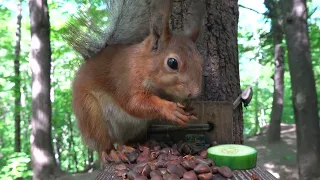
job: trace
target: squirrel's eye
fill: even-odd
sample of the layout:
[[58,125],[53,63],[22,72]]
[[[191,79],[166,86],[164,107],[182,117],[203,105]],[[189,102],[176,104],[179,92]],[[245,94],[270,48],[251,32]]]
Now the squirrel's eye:
[[177,60],[173,58],[169,58],[167,61],[167,64],[171,69],[176,70],[178,69],[178,61]]

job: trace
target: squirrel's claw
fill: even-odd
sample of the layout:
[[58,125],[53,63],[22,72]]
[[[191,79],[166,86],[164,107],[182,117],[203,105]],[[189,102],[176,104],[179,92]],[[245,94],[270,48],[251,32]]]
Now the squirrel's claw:
[[102,153],[102,159],[103,163],[107,163],[106,162],[110,163],[112,162],[117,163],[117,164],[122,162],[122,161],[117,151],[115,150],[111,150],[110,153],[106,153],[104,150]]
[[186,107],[179,103],[175,103],[172,102],[168,103],[168,106],[165,106],[164,109],[164,115],[166,118],[166,119],[174,122],[182,126],[186,126],[188,125],[188,121],[197,119],[193,114],[184,110],[184,108]]
[[122,145],[121,145],[117,144],[116,146],[117,148],[110,151],[110,153],[106,153],[104,150],[102,153],[102,157],[103,163],[109,162],[107,163],[112,163],[112,162],[117,164],[122,163],[122,162],[131,164],[129,159],[126,154],[128,153],[132,153],[136,149],[130,146]]

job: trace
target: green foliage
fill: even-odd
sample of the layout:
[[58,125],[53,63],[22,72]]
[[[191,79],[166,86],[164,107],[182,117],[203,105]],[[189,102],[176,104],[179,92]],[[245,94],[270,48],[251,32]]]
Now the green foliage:
[[[0,107],[0,164],[1,169],[0,174],[0,179],[13,179],[17,177],[31,178],[30,149],[30,123],[32,110],[31,83],[31,74],[29,65],[30,35],[30,22],[27,2],[23,2],[22,34],[20,59],[21,83],[21,141],[22,153],[14,153],[14,116],[13,112],[14,106],[14,94],[13,90],[14,82],[14,70],[13,63],[15,44],[16,21],[15,2],[6,1],[6,5],[0,5],[1,10],[0,23],[1,23],[0,32],[2,36],[0,40],[0,94],[1,98]],[[74,1],[65,2],[67,1],[60,0],[60,1],[49,2],[51,30],[52,66],[52,74],[51,78],[52,84],[52,132],[54,152],[58,156],[57,160],[63,170],[74,172],[84,169],[88,158],[87,149],[83,144],[76,126],[75,119],[72,113],[71,104],[71,86],[73,77],[82,60],[64,41],[60,35],[64,25],[68,18],[70,9],[66,8],[75,5]]]
[[0,171],[0,179],[13,180],[17,178],[21,177],[25,179],[31,179],[30,177],[32,176],[32,172],[29,167],[30,167],[31,163],[30,155],[23,152],[19,153],[9,153],[0,160],[0,166],[2,167]]
[[[310,39],[312,39],[311,43],[311,47],[312,63],[315,79],[315,83],[317,88],[318,100],[318,108],[320,109],[320,18],[316,18],[312,24],[310,24],[309,28],[311,33],[310,34]],[[318,111],[319,117],[320,115],[320,110]]]
[[[273,75],[274,67],[272,34],[270,32],[270,28],[266,28],[264,24],[255,29],[252,29],[250,24],[244,24],[240,23],[239,28],[239,48],[241,84],[243,89],[248,85],[253,85],[254,97],[249,106],[244,111],[244,121],[245,127],[244,134],[249,136],[255,134],[255,121],[258,120],[260,126],[264,126],[265,124],[270,122],[270,118],[272,106],[273,88],[273,79],[270,77]],[[320,108],[320,29],[319,15],[313,14],[309,20],[309,31],[311,50],[313,68],[316,82],[318,98],[318,105]],[[292,106],[292,94],[290,76],[287,60],[287,55],[285,55],[284,93],[284,105],[282,117],[282,122],[291,124],[295,123],[294,118],[294,114]],[[313,1],[309,1],[310,15],[316,9],[312,5]],[[271,21],[261,15],[261,19],[267,24]],[[283,46],[286,52],[285,42],[283,42]],[[257,87],[254,82],[258,82]]]
[[[31,111],[29,94],[30,90],[29,83],[31,79],[29,75],[28,56],[28,45],[28,38],[23,37],[21,44],[21,54],[20,58],[21,66],[21,72],[22,90],[21,88],[22,95],[21,116],[22,121],[21,122],[22,127],[21,136],[22,153],[14,153],[14,119],[13,115],[14,103],[14,93],[13,88],[15,79],[14,74],[13,62],[15,46],[16,18],[16,13],[7,7],[1,5],[0,8],[0,24],[1,22],[0,32],[1,36],[0,41],[0,85],[0,94],[1,98],[0,107],[0,165],[0,179],[14,179],[18,177],[26,178],[32,176],[32,171],[30,171],[30,159],[29,122]],[[29,35],[30,31],[23,28],[22,31],[22,35]],[[24,18],[21,26],[26,27],[26,22]]]

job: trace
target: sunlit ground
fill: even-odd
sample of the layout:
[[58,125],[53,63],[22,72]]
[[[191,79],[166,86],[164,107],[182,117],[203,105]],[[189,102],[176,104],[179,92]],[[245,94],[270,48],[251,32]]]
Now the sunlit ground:
[[298,174],[296,164],[296,142],[295,125],[282,124],[281,127],[282,128],[281,132],[281,136],[282,140],[278,143],[270,144],[267,143],[266,134],[266,127],[264,127],[261,135],[252,137],[245,140],[245,144],[255,147],[258,151],[258,164],[263,167],[267,170],[277,178],[283,180],[298,180]]

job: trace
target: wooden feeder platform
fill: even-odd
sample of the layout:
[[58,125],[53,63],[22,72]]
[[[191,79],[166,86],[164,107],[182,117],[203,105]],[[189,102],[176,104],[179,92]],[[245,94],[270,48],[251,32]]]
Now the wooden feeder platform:
[[[228,102],[223,102],[200,101],[191,103],[193,108],[194,106],[198,120],[196,120],[189,122],[189,127],[184,128],[171,124],[165,120],[154,120],[147,133],[147,138],[160,142],[165,142],[169,139],[173,141],[182,141],[195,143],[199,146],[206,148],[208,148],[212,142],[216,142],[219,144],[232,144],[234,137],[233,116],[234,104],[236,103]],[[237,170],[233,171],[233,179],[238,180],[277,180],[274,176],[262,167],[257,165],[256,168],[248,170]],[[107,164],[102,171],[96,178],[98,180],[106,180],[110,179],[121,180],[122,178],[115,176],[114,164]],[[227,179],[216,173],[212,179],[223,180]],[[253,178],[257,176],[257,179]]]

